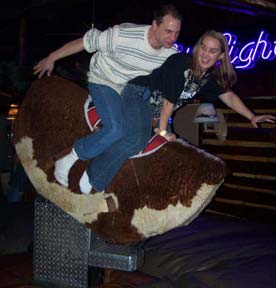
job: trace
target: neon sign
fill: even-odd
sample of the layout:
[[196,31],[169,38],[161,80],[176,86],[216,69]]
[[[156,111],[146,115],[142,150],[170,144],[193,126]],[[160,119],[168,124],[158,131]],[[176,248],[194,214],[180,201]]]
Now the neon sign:
[[[273,61],[276,57],[276,38],[273,42],[269,41],[269,33],[261,30],[258,36],[257,40],[244,43],[238,42],[238,39],[236,35],[228,32],[223,33],[226,38],[228,42],[229,48],[229,54],[231,58],[231,62],[235,67],[237,69],[250,69],[254,67],[258,61],[262,60],[267,61]],[[191,53],[192,49],[189,47],[185,47],[181,44],[177,44],[178,52]]]

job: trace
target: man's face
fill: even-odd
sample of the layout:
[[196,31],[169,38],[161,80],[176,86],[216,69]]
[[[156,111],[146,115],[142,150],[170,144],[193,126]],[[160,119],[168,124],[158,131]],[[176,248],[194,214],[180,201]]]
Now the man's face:
[[181,21],[172,17],[171,15],[167,15],[165,16],[164,16],[162,21],[159,25],[159,27],[156,22],[157,21],[153,21],[153,29],[155,37],[157,44],[158,48],[164,47],[165,48],[171,48],[177,39],[179,35],[181,28]]

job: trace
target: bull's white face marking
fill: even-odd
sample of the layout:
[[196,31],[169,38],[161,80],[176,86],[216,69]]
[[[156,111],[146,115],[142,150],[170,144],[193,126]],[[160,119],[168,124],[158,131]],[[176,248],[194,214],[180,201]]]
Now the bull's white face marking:
[[179,201],[175,206],[169,204],[165,210],[157,210],[149,208],[146,206],[140,209],[136,209],[130,224],[137,228],[139,234],[146,238],[164,233],[176,227],[183,225],[187,225],[197,217],[200,213],[209,203],[215,194],[216,191],[223,181],[216,185],[210,185],[203,183],[200,188],[197,192],[196,196],[192,199],[192,203],[190,207],[183,206]]

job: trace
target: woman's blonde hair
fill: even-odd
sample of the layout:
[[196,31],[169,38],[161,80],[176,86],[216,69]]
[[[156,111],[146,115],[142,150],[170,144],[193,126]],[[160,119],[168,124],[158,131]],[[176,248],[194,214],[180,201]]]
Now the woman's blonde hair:
[[231,65],[230,59],[228,45],[226,38],[224,37],[222,33],[212,30],[204,33],[195,45],[193,49],[193,57],[192,70],[194,74],[197,78],[200,78],[201,74],[200,66],[198,61],[198,57],[199,49],[203,42],[206,37],[211,37],[219,41],[221,48],[221,53],[223,53],[222,59],[211,68],[212,73],[215,75],[220,86],[226,91],[230,89],[235,83],[237,79],[237,76],[232,64]]

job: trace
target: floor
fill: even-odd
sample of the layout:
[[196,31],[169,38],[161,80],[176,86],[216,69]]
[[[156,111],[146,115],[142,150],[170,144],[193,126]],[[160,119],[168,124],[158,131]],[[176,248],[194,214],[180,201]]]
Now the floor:
[[[32,261],[34,222],[34,199],[33,194],[27,193],[23,201],[16,203],[8,203],[4,198],[0,190],[0,288],[62,288],[58,286],[44,286],[33,283],[33,261]],[[172,287],[169,282],[164,284],[162,278],[158,279],[138,271],[132,272],[111,271],[105,270],[103,279],[106,282],[98,285],[92,283],[88,288],[150,288]],[[219,239],[221,231],[216,228],[208,224],[212,223],[222,227],[221,218],[212,215],[213,219],[204,218],[196,223],[193,229],[202,231],[201,241],[205,239],[207,244],[205,246],[199,245],[198,251],[195,246],[191,251],[191,258],[196,262],[197,257],[193,258],[193,252],[196,256],[199,250],[204,257],[204,253],[207,249],[208,244],[213,237]],[[268,251],[276,234],[270,235],[272,233],[270,229],[260,226],[259,239],[256,243],[252,240],[257,252],[264,248]],[[262,279],[267,279],[268,283],[272,283],[271,276],[276,266],[276,260],[275,255],[268,253],[267,258],[269,255],[268,263],[262,263],[264,269],[255,274]],[[174,252],[176,247],[183,247],[180,245],[188,245],[190,237],[185,238],[186,234],[182,231],[178,236],[177,230],[174,235],[174,241],[171,241],[171,246],[170,250],[172,253],[171,259],[175,258]],[[236,222],[239,219],[233,218],[227,221],[232,221],[239,240],[240,238],[243,244],[245,238],[240,236],[243,230],[243,225],[238,226]],[[231,236],[224,239],[225,245],[230,252]],[[249,227],[247,224],[246,232],[247,242],[251,241],[252,237],[250,237],[249,229],[253,224]],[[161,256],[160,262],[153,262],[154,267],[165,266]],[[225,231],[226,235],[232,235],[232,225],[226,223],[229,230]],[[255,286],[251,285],[250,287],[276,287],[276,284],[263,286],[258,286],[258,282]],[[256,265],[260,265],[258,259],[265,262],[257,256],[255,261]],[[217,256],[218,262],[223,261]],[[261,273],[265,269],[266,275]],[[246,245],[245,250],[250,249]],[[270,267],[270,260],[273,266]],[[253,226],[257,229],[257,224]],[[182,240],[187,238],[187,242]],[[198,260],[201,264],[200,256]],[[159,239],[155,241],[158,244]],[[239,286],[230,286],[233,287],[241,287]],[[224,251],[222,246],[220,249]],[[229,244],[226,239],[229,239]],[[150,255],[149,257],[155,258]]]
[[[33,284],[32,254],[33,242],[33,223],[34,207],[33,202],[8,203],[2,197],[0,200],[0,288],[39,288],[43,286]],[[131,272],[131,273],[116,271],[105,271],[105,280],[107,283],[100,285],[90,285],[90,288],[122,288],[143,287],[147,284],[156,280],[151,277],[138,272]]]
[[14,287],[19,288],[36,287],[32,285],[32,257],[33,223],[33,203],[7,203],[1,194],[0,201],[0,280],[0,288],[4,288]]
[[8,255],[4,255],[0,257],[0,287],[7,288],[19,288],[36,287],[32,285],[32,253],[17,253],[19,254]]
[[[260,225],[255,222],[250,222],[234,217],[229,217],[212,213],[207,213],[193,222],[191,229],[176,229],[163,236],[154,238],[147,245],[147,260],[143,268],[148,274],[160,276],[160,279],[138,272],[103,271],[105,283],[100,285],[89,285],[89,288],[150,288],[173,287],[167,280],[167,275],[177,273],[182,284],[186,287],[187,281],[192,281],[190,287],[231,287],[244,288],[246,283],[248,287],[276,287],[275,279],[276,263],[276,249],[275,245],[276,233],[275,226],[269,225]],[[32,284],[33,273],[32,264],[34,207],[33,202],[11,203],[0,201],[0,288],[40,288],[44,287],[61,288],[60,286],[45,286]],[[202,280],[206,282],[219,283],[215,286],[197,286],[192,284]],[[200,273],[203,266],[208,268],[206,274]],[[164,244],[166,253],[158,253]],[[160,269],[161,273],[156,273],[156,268]],[[185,252],[179,255],[179,251]]]
[[[42,286],[33,284],[32,276],[32,253],[19,253],[17,254],[0,256],[0,288],[41,288],[46,286]],[[147,284],[153,283],[156,280],[152,278],[139,272],[125,273],[127,272],[112,271],[107,278],[109,282],[101,285],[91,285],[90,288],[126,288],[143,287]]]

